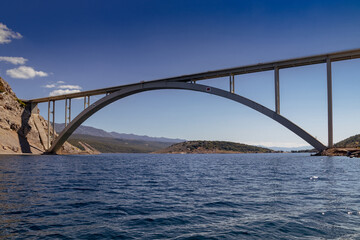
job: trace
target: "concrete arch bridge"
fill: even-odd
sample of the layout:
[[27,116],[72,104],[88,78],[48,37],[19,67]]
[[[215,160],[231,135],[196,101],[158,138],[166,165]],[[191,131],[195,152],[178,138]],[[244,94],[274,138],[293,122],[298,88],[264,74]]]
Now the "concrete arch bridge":
[[[52,154],[56,153],[75,130],[86,120],[101,109],[112,103],[128,96],[147,91],[163,89],[177,89],[201,92],[218,96],[240,103],[261,113],[279,123],[303,139],[312,146],[319,151],[333,147],[333,124],[332,101],[332,77],[331,62],[360,58],[360,49],[325,54],[279,61],[270,62],[212,71],[157,80],[151,81],[142,81],[138,83],[69,94],[56,96],[26,100],[23,100],[31,105],[31,109],[36,109],[39,103],[48,103],[48,125],[52,116],[53,125],[55,121],[55,101],[65,101],[65,127],[61,133],[56,138],[53,130],[51,133],[48,127],[47,146],[48,144],[47,153]],[[328,113],[328,145],[326,146],[304,130],[280,114],[280,93],[279,89],[280,81],[280,70],[283,69],[309,65],[314,64],[326,64],[327,70],[327,91]],[[250,73],[261,72],[264,71],[274,71],[275,110],[272,110],[256,102],[235,93],[235,76]],[[197,83],[202,80],[212,79],[221,77],[229,77],[229,91]],[[84,110],[79,114],[75,118],[71,119],[71,99],[84,97]],[[90,97],[97,95],[105,95],[105,96],[90,105]]]

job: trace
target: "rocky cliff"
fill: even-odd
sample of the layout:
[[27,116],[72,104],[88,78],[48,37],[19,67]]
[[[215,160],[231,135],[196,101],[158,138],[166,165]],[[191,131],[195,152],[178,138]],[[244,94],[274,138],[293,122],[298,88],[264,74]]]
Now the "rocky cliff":
[[[47,140],[48,125],[46,120],[40,115],[38,110],[33,110],[31,115],[31,108],[20,100],[19,100],[7,82],[0,77],[0,154],[16,154],[27,153],[40,154],[45,152],[48,139]],[[82,151],[68,143],[65,143],[59,153],[62,154],[77,154]],[[52,131],[51,125],[50,130]]]

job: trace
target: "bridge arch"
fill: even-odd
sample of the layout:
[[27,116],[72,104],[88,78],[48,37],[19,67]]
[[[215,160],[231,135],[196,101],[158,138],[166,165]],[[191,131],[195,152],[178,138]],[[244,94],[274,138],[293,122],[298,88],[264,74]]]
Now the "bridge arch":
[[326,149],[324,145],[304,130],[289,120],[266,107],[251,100],[236,94],[217,88],[200,84],[196,84],[183,82],[149,82],[125,87],[106,96],[97,101],[84,110],[67,125],[55,140],[46,153],[56,153],[75,130],[86,120],[102,108],[118,100],[141,92],[164,89],[177,89],[188,90],[207,93],[229,99],[249,107],[263,114],[276,121],[300,137],[312,146],[319,151]]

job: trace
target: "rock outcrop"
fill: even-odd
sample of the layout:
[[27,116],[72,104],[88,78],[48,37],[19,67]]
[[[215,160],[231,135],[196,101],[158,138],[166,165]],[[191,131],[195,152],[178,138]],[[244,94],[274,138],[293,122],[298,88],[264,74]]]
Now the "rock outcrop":
[[331,149],[327,149],[318,154],[318,155],[323,156],[347,156],[352,158],[353,157],[360,158],[360,148],[329,148]]
[[86,153],[91,154],[99,154],[102,152],[99,152],[99,151],[88,144],[84,142],[84,143],[79,141],[78,143],[84,148]]
[[[7,82],[0,77],[0,154],[17,154],[26,153],[41,154],[45,152],[48,140],[47,138],[48,126],[47,122],[39,113],[39,109],[33,110],[27,105],[19,99],[17,97]],[[77,154],[82,151],[68,143],[65,143],[59,153],[62,154]],[[52,131],[51,125],[50,130]]]

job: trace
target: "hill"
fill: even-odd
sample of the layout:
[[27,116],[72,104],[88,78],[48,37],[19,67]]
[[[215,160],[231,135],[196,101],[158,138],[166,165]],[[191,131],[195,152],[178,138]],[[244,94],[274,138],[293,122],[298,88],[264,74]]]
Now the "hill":
[[[161,137],[152,137],[144,135],[139,135],[122,133],[114,132],[108,132],[101,129],[96,128],[88,126],[84,126],[82,125],[76,129],[74,133],[75,134],[87,135],[94,136],[109,138],[126,139],[130,140],[147,141],[161,142],[172,143],[177,143],[185,141],[184,139],[176,139]],[[60,132],[64,129],[65,125],[64,123],[55,123],[55,130],[56,132]]]
[[155,153],[266,153],[275,152],[271,150],[266,148],[231,142],[221,141],[188,141],[185,142],[174,144],[167,148],[158,151]]
[[82,143],[89,145],[99,151],[103,153],[148,153],[156,151],[165,148],[169,146],[174,143],[165,142],[145,141],[140,140],[118,139],[110,137],[103,137],[95,136],[80,134],[72,134],[68,140],[68,142],[82,150],[84,149]]
[[340,148],[353,148],[360,147],[360,134],[358,134],[345,139],[335,144],[335,147]]

